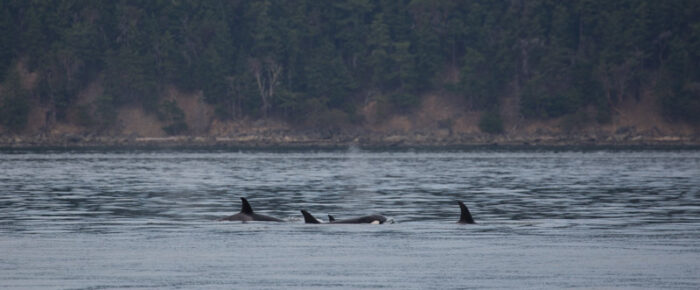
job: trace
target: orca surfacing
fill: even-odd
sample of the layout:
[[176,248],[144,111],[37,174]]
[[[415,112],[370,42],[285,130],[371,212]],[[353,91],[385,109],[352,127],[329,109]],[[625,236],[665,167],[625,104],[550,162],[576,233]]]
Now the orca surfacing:
[[220,219],[220,221],[244,221],[242,222],[251,221],[265,221],[280,222],[284,222],[283,220],[273,217],[254,213],[253,209],[245,198],[241,197],[242,204],[240,212],[236,214],[226,217]]
[[[246,198],[241,197],[242,205],[239,213],[219,219],[219,221],[240,221],[244,222],[251,221],[263,221],[284,222],[284,220],[269,216],[255,213]],[[336,220],[333,216],[328,215],[328,224],[384,224],[388,219],[382,215],[375,214],[352,218]],[[466,205],[462,201],[457,201],[461,211],[460,219],[456,222],[459,224],[474,224],[476,223]],[[301,210],[305,223],[310,224],[320,224],[324,222],[317,219],[306,210]]]
[[456,223],[461,224],[475,224],[475,222],[472,217],[471,214],[466,206],[463,202],[459,201],[457,201],[460,207],[461,211],[461,215],[459,221]]
[[[332,216],[328,214],[329,222],[327,223],[346,224],[382,224],[386,222],[387,218],[381,215],[375,215],[370,215],[353,218],[347,219],[337,220]],[[319,224],[323,222],[321,222],[308,212],[304,210],[301,210],[305,220],[305,223],[314,224]]]

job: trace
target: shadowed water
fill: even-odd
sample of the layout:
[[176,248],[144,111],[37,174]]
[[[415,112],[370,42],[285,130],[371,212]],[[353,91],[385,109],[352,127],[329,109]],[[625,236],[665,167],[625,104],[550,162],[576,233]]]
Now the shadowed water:
[[[369,288],[400,289],[523,288],[700,288],[700,151],[573,151],[523,150],[408,151],[364,151],[356,148],[336,151],[263,152],[259,151],[1,151],[0,161],[0,288],[85,289],[139,288],[342,289]],[[377,212],[395,221],[389,225],[305,225],[299,210],[304,208],[325,221],[327,213],[342,219]],[[289,223],[220,222],[216,219],[239,212],[241,195],[247,197],[256,212],[281,218]],[[460,212],[455,200],[463,200],[470,208],[477,225],[456,225]]]

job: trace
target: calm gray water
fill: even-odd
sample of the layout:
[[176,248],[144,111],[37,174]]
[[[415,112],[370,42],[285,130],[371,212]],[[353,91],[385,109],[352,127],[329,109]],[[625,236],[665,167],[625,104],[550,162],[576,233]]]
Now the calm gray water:
[[[347,289],[368,288],[401,289],[524,288],[700,288],[700,151],[500,151],[478,150],[431,152],[372,152],[355,149],[319,152],[149,151],[0,151],[0,289],[111,289],[115,288],[174,289]],[[392,225],[304,225],[299,209],[305,209],[324,219],[328,213],[342,218],[379,212],[394,220]],[[247,196],[256,212],[287,219],[288,223],[220,222],[216,219],[240,211],[240,196]],[[460,212],[455,200],[467,203],[478,225],[456,225]]]

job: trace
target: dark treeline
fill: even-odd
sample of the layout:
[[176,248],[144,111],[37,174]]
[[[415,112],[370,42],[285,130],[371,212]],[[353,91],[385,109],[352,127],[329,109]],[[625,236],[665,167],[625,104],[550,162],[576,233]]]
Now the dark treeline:
[[[95,80],[102,83],[105,93],[80,111],[80,119],[93,126],[109,126],[116,116],[115,107],[136,104],[172,123],[166,131],[175,134],[186,130],[181,109],[161,97],[169,85],[188,92],[202,91],[205,101],[215,106],[219,119],[278,117],[317,124],[362,122],[356,111],[368,99],[377,100],[385,110],[401,113],[411,109],[425,92],[441,90],[464,97],[471,109],[497,113],[503,96],[518,97],[521,117],[544,119],[576,114],[583,110],[594,111],[597,122],[606,122],[624,101],[649,93],[659,98],[659,108],[672,120],[700,122],[700,0],[599,0],[559,1],[550,0],[476,1],[422,0],[355,0],[333,1],[299,0],[225,1],[155,0],[147,1],[39,0],[0,0],[0,40],[1,120],[7,128],[22,128],[32,99],[52,109],[46,118],[56,122],[66,118],[67,109],[75,106],[78,93]],[[23,88],[16,66],[20,63],[39,76],[33,89]],[[486,119],[500,124],[497,114],[486,114]]]

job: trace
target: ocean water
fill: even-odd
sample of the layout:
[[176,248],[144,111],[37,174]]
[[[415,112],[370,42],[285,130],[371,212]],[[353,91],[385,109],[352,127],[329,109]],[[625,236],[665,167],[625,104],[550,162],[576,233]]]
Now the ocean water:
[[[476,149],[387,151],[351,148],[330,151],[174,150],[0,150],[0,289],[368,289],[607,288],[700,289],[700,150],[502,150]],[[299,212],[302,208],[325,220],[328,213],[343,218],[376,213],[386,215],[393,223],[378,225],[305,225]],[[240,211],[240,197],[247,197],[256,212],[282,218],[286,223],[222,222],[217,219]],[[458,225],[458,199],[466,203],[478,223],[474,225]]]

